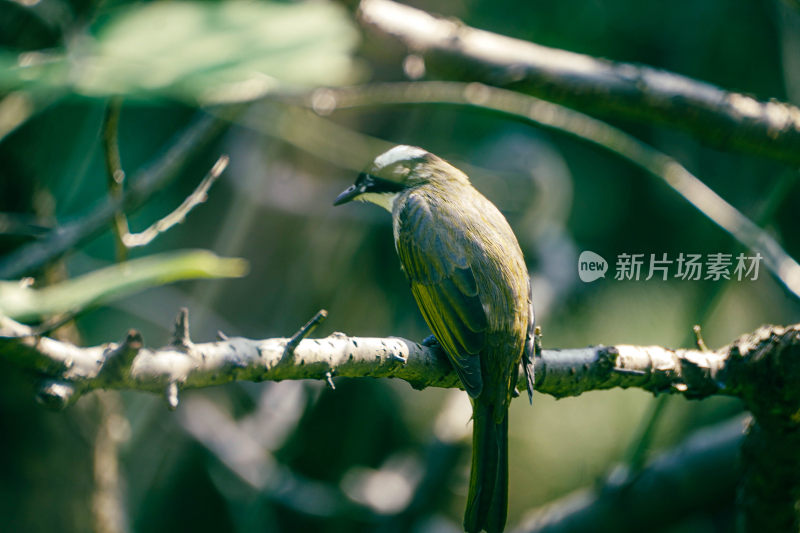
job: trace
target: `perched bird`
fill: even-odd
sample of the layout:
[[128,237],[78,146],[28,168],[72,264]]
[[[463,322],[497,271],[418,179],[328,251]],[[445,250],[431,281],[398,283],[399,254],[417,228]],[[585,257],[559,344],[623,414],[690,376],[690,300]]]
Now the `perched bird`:
[[334,206],[354,200],[374,202],[391,213],[396,250],[421,313],[453,366],[471,400],[473,408],[473,450],[468,498],[463,527],[467,532],[502,531],[506,522],[508,492],[508,407],[516,391],[520,362],[523,357],[529,398],[533,393],[534,317],[528,271],[516,237],[501,212],[473,187],[465,174],[444,160],[420,148],[400,145],[378,156],[367,171],[359,174],[354,184],[336,198]]

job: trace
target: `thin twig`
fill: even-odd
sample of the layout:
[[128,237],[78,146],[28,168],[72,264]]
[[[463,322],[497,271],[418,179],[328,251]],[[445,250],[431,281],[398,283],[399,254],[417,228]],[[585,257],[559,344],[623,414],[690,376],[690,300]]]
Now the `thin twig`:
[[649,411],[643,419],[643,423],[640,423],[637,428],[637,432],[631,440],[624,456],[624,462],[632,473],[631,480],[634,480],[636,475],[643,467],[646,461],[647,455],[666,407],[669,400],[673,396],[661,395],[651,403]]
[[112,224],[112,230],[115,238],[117,262],[126,261],[128,254],[128,249],[124,242],[124,236],[129,233],[127,219],[121,205],[124,189],[125,174],[123,169],[119,150],[118,127],[122,104],[122,97],[113,97],[108,103],[103,123],[103,144],[107,174],[107,187],[112,200],[120,204],[113,217]]
[[192,343],[190,338],[188,314],[188,309],[184,307],[180,309],[176,319],[173,331],[171,346],[185,351],[189,349]]
[[207,200],[208,191],[228,165],[230,158],[222,154],[193,192],[172,212],[156,222],[142,232],[124,234],[122,239],[124,246],[128,249],[145,246],[151,242],[158,236],[178,224],[182,223],[190,211]]
[[223,154],[192,193],[176,209],[141,232],[131,234],[122,204],[125,176],[119,152],[118,127],[121,108],[121,98],[116,97],[111,99],[107,108],[103,125],[103,141],[107,173],[109,194],[113,201],[119,203],[119,209],[115,212],[112,223],[112,227],[116,243],[118,263],[126,260],[130,249],[148,245],[158,236],[178,224],[182,223],[190,211],[207,200],[207,192],[228,165],[229,157]]
[[706,345],[702,335],[702,330],[700,324],[695,324],[692,329],[695,336],[696,342],[698,349],[706,351],[708,350],[708,346]]
[[227,122],[213,118],[202,112],[198,117],[181,133],[167,151],[152,164],[138,172],[120,201],[107,198],[84,215],[53,230],[37,241],[29,243],[0,259],[0,279],[11,279],[18,278],[67,253],[105,229],[121,206],[127,214],[143,205],[152,194],[163,187],[173,178],[189,156],[203,149],[208,141],[216,135]]
[[313,330],[327,318],[328,313],[325,309],[321,309],[302,327],[290,338],[286,345],[283,359],[290,360],[293,358],[295,349],[301,341],[313,332]]

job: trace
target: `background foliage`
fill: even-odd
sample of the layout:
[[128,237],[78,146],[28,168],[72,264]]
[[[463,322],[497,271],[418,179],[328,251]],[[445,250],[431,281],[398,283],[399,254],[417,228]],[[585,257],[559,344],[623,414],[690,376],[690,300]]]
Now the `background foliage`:
[[[347,8],[328,2],[146,2],[61,0],[1,1],[0,19],[0,211],[25,224],[26,232],[0,228],[0,255],[36,237],[33,231],[75,219],[108,194],[100,137],[107,96],[124,95],[119,145],[128,175],[155,158],[201,107],[219,114],[218,104],[267,98],[243,109],[227,130],[191,158],[176,180],[129,219],[138,230],[180,204],[221,152],[229,153],[232,163],[203,204],[180,225],[132,257],[184,248],[202,248],[248,259],[251,274],[237,280],[184,282],[148,290],[82,314],[68,333],[87,345],[120,339],[131,326],[141,330],[148,344],[163,344],[178,307],[190,308],[194,340],[210,340],[217,331],[252,337],[289,336],[322,306],[331,314],[320,335],[336,330],[356,335],[422,338],[428,334],[395,258],[388,217],[371,206],[331,207],[331,201],[382,146],[370,137],[422,146],[469,170],[477,186],[505,212],[517,234],[534,278],[534,293],[545,346],[627,343],[689,345],[692,324],[702,323],[706,343],[714,347],[762,324],[800,321],[800,308],[764,270],[755,282],[615,281],[610,277],[585,285],[574,275],[578,252],[592,249],[612,262],[619,253],[737,253],[737,244],[668,188],[613,156],[578,141],[475,110],[441,106],[350,109],[322,116],[289,107],[270,95],[319,86],[404,79],[405,50],[379,36],[363,33]],[[162,398],[125,392],[111,425],[119,442],[123,501],[132,531],[368,530],[400,526],[386,518],[405,507],[425,470],[443,467],[437,499],[411,515],[407,524],[426,530],[457,530],[466,490],[468,447],[464,439],[450,465],[435,453],[435,436],[452,427],[467,429],[466,395],[444,390],[413,391],[405,382],[337,380],[334,392],[321,383],[239,383],[213,390],[186,393],[177,412],[166,411]],[[454,0],[414,4],[484,29],[577,52],[660,67],[741,92],[800,104],[800,14],[777,1],[711,0],[645,3],[628,0],[512,1]],[[95,395],[58,414],[35,405],[33,381],[10,364],[0,360],[0,515],[9,531],[88,530],[93,527],[94,454],[102,404]],[[537,394],[532,408],[520,400],[511,406],[511,525],[528,510],[595,481],[622,458],[653,398],[639,391],[609,391],[557,402]],[[800,189],[786,169],[768,160],[705,148],[684,133],[603,117],[674,157],[752,219],[768,213],[766,224],[793,257],[800,257],[797,211]],[[677,443],[693,428],[729,417],[741,409],[737,402],[721,399],[693,402],[671,401],[651,452]],[[40,285],[95,270],[114,262],[114,240],[109,230],[60,262],[35,273]],[[732,529],[732,501],[668,526],[674,531],[726,531]]]

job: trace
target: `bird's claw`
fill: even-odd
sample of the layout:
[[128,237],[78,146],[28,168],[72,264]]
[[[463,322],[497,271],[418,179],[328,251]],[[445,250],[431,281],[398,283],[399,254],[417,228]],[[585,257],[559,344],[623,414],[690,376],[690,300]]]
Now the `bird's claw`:
[[439,347],[441,346],[437,339],[436,339],[435,335],[431,334],[425,338],[421,341],[421,344],[426,347]]

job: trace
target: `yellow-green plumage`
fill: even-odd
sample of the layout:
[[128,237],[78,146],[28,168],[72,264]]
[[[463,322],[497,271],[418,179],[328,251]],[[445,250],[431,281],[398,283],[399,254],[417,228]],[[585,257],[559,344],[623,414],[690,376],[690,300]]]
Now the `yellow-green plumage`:
[[533,318],[527,269],[518,243],[506,220],[496,207],[471,186],[466,175],[434,155],[413,147],[397,147],[378,158],[366,176],[371,180],[367,186],[358,183],[336,201],[349,194],[357,199],[357,187],[374,194],[391,194],[391,202],[379,202],[391,208],[396,248],[416,301],[425,320],[456,370],[473,403],[473,453],[468,500],[464,521],[466,531],[502,531],[506,521],[508,485],[508,407],[514,392],[521,358],[525,355],[529,386],[532,393],[532,338]]

